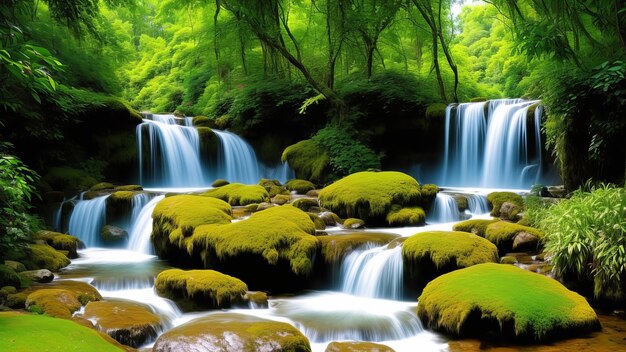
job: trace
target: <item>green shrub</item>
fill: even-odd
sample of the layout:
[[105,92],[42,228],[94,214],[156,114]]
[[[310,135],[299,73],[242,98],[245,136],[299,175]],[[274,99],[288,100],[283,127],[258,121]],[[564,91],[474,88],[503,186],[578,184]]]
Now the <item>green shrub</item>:
[[545,250],[549,253],[556,272],[560,277],[591,279],[594,283],[594,295],[598,298],[623,299],[626,280],[626,190],[622,188],[614,188],[603,186],[590,192],[575,191],[571,198],[545,209],[538,227],[545,232]]

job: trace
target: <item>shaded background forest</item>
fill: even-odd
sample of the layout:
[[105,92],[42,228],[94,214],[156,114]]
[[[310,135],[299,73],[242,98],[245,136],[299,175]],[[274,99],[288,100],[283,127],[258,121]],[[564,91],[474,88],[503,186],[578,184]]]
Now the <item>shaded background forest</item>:
[[42,190],[80,188],[81,184],[64,185],[68,172],[86,184],[94,180],[127,180],[136,158],[133,127],[141,120],[136,111],[168,112],[207,117],[195,120],[201,125],[233,130],[251,141],[265,162],[278,162],[283,148],[310,137],[330,155],[335,177],[366,168],[397,167],[408,159],[413,163],[429,162],[440,143],[444,105],[451,102],[510,97],[541,98],[548,114],[543,126],[548,148],[556,157],[565,185],[572,190],[589,178],[618,182],[624,179],[624,137],[626,8],[618,0],[570,1],[475,1],[454,13],[449,9],[462,3],[446,0],[383,1],[379,0],[278,0],[274,1],[228,0],[204,1],[173,0],[165,1],[121,0],[40,1],[14,0],[0,4],[0,89],[2,152],[19,156],[33,169],[45,176]]

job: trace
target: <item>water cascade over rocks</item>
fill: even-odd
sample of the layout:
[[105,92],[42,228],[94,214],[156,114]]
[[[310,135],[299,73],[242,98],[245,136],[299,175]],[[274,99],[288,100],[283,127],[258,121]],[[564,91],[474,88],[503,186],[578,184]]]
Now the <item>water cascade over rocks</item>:
[[428,221],[432,223],[445,223],[457,221],[461,220],[461,214],[460,214],[456,200],[451,195],[439,192],[436,196],[434,203],[430,212],[428,215]]
[[[533,184],[539,182],[542,175],[542,166],[540,126],[543,109],[538,105],[540,101],[528,101],[520,99],[498,99],[487,102],[469,103],[448,106],[446,110],[445,141],[442,174],[439,184],[447,186],[505,188],[528,188]],[[528,113],[531,107],[535,108],[533,115]]]
[[231,182],[237,182],[251,184],[257,183],[261,177],[259,163],[253,148],[244,140],[232,132],[226,131],[213,130],[219,140],[218,155],[217,178],[225,179]]
[[88,247],[94,247],[100,245],[100,232],[106,221],[106,200],[109,196],[107,195],[88,200],[80,200],[73,209],[69,222],[69,233],[77,237]]

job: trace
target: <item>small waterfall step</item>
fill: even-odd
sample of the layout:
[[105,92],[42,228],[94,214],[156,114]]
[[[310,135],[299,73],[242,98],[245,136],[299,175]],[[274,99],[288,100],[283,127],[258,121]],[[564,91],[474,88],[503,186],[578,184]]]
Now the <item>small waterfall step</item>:
[[428,222],[433,223],[447,223],[451,222],[460,221],[462,217],[461,213],[459,211],[457,202],[455,198],[451,195],[440,192],[436,194],[436,198],[427,218]]
[[165,195],[158,195],[151,200],[141,209],[134,222],[130,234],[130,240],[127,249],[145,254],[154,254],[154,250],[150,238],[153,224],[152,217],[152,213],[158,202],[165,198]]
[[249,184],[256,184],[261,177],[260,170],[260,164],[256,156],[254,149],[241,137],[229,131],[222,131],[214,129],[213,131],[218,138],[220,143],[218,147],[218,161],[217,178],[227,179],[230,182],[237,182]]
[[69,222],[69,226],[68,233],[78,238],[84,243],[86,247],[94,247],[100,245],[100,232],[106,221],[106,201],[109,195],[107,195],[88,200],[82,200],[78,201],[72,212]]
[[387,246],[376,247],[369,245],[364,248],[354,250],[344,258],[340,269],[341,287],[342,292],[364,297],[392,299],[402,299],[403,293],[403,264],[401,250],[401,245],[389,250]]

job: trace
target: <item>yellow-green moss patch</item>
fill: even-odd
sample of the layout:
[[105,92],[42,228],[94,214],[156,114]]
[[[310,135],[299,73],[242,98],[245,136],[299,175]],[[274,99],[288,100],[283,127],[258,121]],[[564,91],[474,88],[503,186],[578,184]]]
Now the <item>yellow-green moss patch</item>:
[[498,258],[496,246],[483,238],[470,233],[457,231],[431,231],[416,234],[410,237],[403,243],[402,247],[403,257],[406,262],[420,261],[426,259],[430,260],[438,268],[442,267],[452,262],[456,268],[463,268],[482,263],[491,262],[497,262]]
[[80,241],[79,239],[73,236],[56,232],[50,231],[38,231],[37,234],[37,238],[46,241],[46,243],[52,247],[57,250],[63,250],[68,251],[68,258],[78,258],[77,251]]
[[309,191],[315,189],[315,185],[311,182],[307,180],[297,179],[293,179],[288,181],[285,185],[287,189],[291,191],[295,191],[299,194],[305,194]]
[[483,237],[485,236],[485,232],[488,225],[495,223],[499,221],[499,219],[473,219],[459,222],[454,225],[453,228],[454,231],[458,231],[469,232],[477,235]]
[[508,202],[512,203],[518,206],[523,208],[524,206],[523,198],[519,195],[515,193],[511,192],[491,192],[487,197],[488,202],[492,206],[491,215],[496,217],[500,216],[500,209],[503,203]]
[[234,277],[212,270],[192,270],[186,271],[178,269],[170,269],[161,272],[157,277],[155,283],[155,287],[158,293],[163,296],[174,299],[192,300],[208,308],[227,308],[236,303],[242,302],[243,297],[248,289],[247,285],[242,281]]
[[300,275],[308,274],[312,268],[312,258],[319,244],[318,240],[313,236],[315,229],[314,224],[306,213],[290,205],[278,206],[254,214],[245,220],[225,225],[206,225],[196,228],[187,252],[192,253],[195,248],[214,251],[219,258],[232,258],[245,253],[262,256],[269,265],[275,265],[279,259],[288,260],[293,273]]
[[308,139],[287,147],[283,152],[281,159],[284,163],[286,161],[299,179],[305,179],[310,180],[319,184],[323,184],[326,180],[330,171],[330,160],[328,155],[312,140]]
[[246,205],[254,203],[269,202],[270,197],[267,191],[261,185],[246,185],[238,183],[232,183],[208,191],[203,195],[220,199],[234,206],[239,205]]
[[89,351],[96,352],[123,351],[123,349],[109,342],[96,331],[78,324],[69,320],[59,319],[45,316],[29,314],[19,314],[12,312],[0,312],[0,346],[8,351],[18,352],[41,351],[57,351],[78,352]]
[[70,318],[73,312],[79,310],[82,306],[75,293],[71,291],[63,289],[40,289],[28,295],[25,303],[27,308],[31,310],[34,305],[40,308],[42,312],[48,315],[61,318]]
[[331,342],[326,348],[325,352],[395,352],[393,349],[385,345],[371,342],[357,341],[346,341],[344,342]]
[[160,336],[155,343],[153,351],[160,352],[179,350],[193,350],[226,351],[234,350],[243,351],[309,352],[311,351],[308,339],[298,330],[288,323],[278,322],[241,314],[229,313],[215,313],[196,319],[168,331]]
[[361,232],[363,233],[345,234],[324,236],[318,237],[321,243],[321,253],[322,257],[326,263],[337,263],[348,254],[352,251],[367,244],[372,244],[377,246],[381,246],[390,242],[399,236],[387,233],[379,233]]
[[420,207],[408,207],[402,208],[398,206],[394,206],[386,216],[387,223],[391,226],[417,226],[423,224],[425,221],[425,214],[424,210]]
[[140,185],[123,185],[121,186],[117,186],[113,189],[116,191],[143,191],[143,187]]
[[114,185],[110,183],[106,182],[102,182],[94,185],[90,188],[90,191],[99,191],[109,189],[113,189],[114,187]]
[[30,253],[31,253],[28,263],[25,263],[32,269],[39,269],[37,268],[46,269],[55,272],[64,267],[70,264],[70,260],[64,255],[48,245],[42,244],[29,244]]
[[216,187],[221,187],[229,184],[229,182],[227,180],[223,179],[216,179],[211,185],[211,187],[218,188]]
[[319,205],[318,200],[313,198],[301,198],[294,200],[291,204],[291,205],[304,211],[308,211],[313,207],[318,207]]
[[455,271],[439,277],[428,284],[420,297],[417,312],[420,318],[430,327],[456,336],[477,333],[508,337],[530,338],[538,341],[581,331],[587,331],[599,328],[599,324],[596,314],[583,297],[567,289],[556,280],[509,265],[486,263]]
[[333,211],[343,218],[356,217],[364,220],[368,223],[384,223],[385,217],[393,205],[406,206],[419,206],[421,198],[420,187],[417,181],[410,176],[402,173],[388,171],[390,172],[359,172],[348,176],[331,184],[320,191],[319,196],[320,205]]
[[499,221],[492,224],[488,225],[485,231],[485,238],[497,245],[502,251],[506,251],[517,248],[515,241],[516,237],[522,233],[530,234],[532,236],[536,237],[539,242],[543,240],[544,234],[540,230],[530,227],[504,221]]

